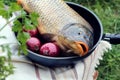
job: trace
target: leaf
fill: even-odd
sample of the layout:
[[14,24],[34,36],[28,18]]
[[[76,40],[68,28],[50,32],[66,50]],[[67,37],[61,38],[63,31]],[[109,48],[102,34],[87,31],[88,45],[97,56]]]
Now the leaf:
[[4,8],[4,4],[3,1],[0,1],[0,8]]
[[0,8],[0,15],[1,15],[5,18],[7,19],[11,17],[9,10],[6,10],[2,8],[1,10]]
[[34,26],[38,26],[38,19],[39,15],[37,13],[33,12],[34,13],[30,13],[30,18],[32,22],[34,25]]
[[16,32],[22,31],[23,27],[22,29],[22,25],[20,21],[16,20],[14,23],[13,27],[12,28],[13,31]]
[[27,39],[31,37],[30,36],[28,33],[24,32],[18,32],[17,38],[20,42],[25,43],[26,43]]
[[29,18],[25,18],[25,24],[24,22],[25,28],[25,29],[30,30],[35,28],[35,27],[32,23],[32,22]]
[[17,11],[22,10],[22,7],[20,5],[19,6],[15,0],[14,1],[12,0],[4,0],[0,1],[0,15],[1,15],[5,18],[7,19],[11,17],[13,12]]
[[24,54],[27,54],[27,49],[26,42],[28,38],[29,40],[30,36],[28,33],[24,32],[19,32],[17,36],[17,38],[21,45],[20,46],[20,50],[22,50]]
[[21,6],[16,3],[11,3],[11,7],[10,5],[9,7],[11,11],[12,12],[19,11],[23,8]]
[[21,18],[26,17],[27,13],[26,11],[22,10],[21,9],[21,14],[23,17]]
[[27,16],[27,12],[22,9],[19,11],[19,13],[20,17],[18,18],[22,18],[24,20]]
[[16,3],[17,0],[2,0],[5,5],[11,6],[12,4],[10,3]]
[[4,0],[3,0],[1,1],[0,2],[0,15],[1,15],[5,18],[7,19],[11,17],[11,12],[12,14],[11,9],[9,9],[9,7],[4,4]]
[[22,44],[21,47],[22,52],[23,50],[24,55],[27,55],[28,54],[27,49],[27,48],[26,44]]

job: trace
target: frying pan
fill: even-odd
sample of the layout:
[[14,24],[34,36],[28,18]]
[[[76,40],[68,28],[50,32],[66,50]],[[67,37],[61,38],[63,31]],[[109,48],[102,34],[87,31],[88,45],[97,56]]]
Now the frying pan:
[[64,56],[60,57],[51,57],[40,55],[29,50],[28,51],[27,49],[28,53],[27,57],[34,62],[35,62],[41,65],[49,67],[58,67],[63,66],[74,65],[77,61],[82,60],[89,56],[95,49],[98,45],[101,40],[103,39],[108,41],[112,44],[119,44],[120,42],[120,34],[103,34],[103,27],[100,20],[99,19],[94,13],[85,7],[81,5],[71,2],[67,2],[67,4],[79,14],[86,20],[87,20],[94,30],[94,43],[93,47],[89,50],[87,54],[83,56],[72,56],[62,57]]

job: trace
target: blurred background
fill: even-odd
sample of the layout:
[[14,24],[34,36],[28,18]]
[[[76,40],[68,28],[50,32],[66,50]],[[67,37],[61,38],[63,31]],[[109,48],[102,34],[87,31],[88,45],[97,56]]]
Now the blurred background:
[[[71,1],[82,5],[88,8],[96,14],[100,19],[103,25],[104,33],[120,33],[120,0],[65,0],[67,1]],[[104,57],[103,55],[103,59],[104,60],[100,61],[100,64],[97,69],[99,71],[99,75],[98,80],[120,80],[120,62],[119,64],[120,60],[120,44],[118,45],[112,45],[112,50],[108,51],[110,52],[105,53]]]

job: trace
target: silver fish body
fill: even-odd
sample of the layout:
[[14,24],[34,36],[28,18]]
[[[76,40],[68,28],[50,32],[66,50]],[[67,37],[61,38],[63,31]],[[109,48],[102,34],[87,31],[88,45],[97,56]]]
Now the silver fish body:
[[55,40],[60,47],[67,53],[72,52],[81,56],[86,54],[91,47],[92,47],[93,43],[93,30],[90,24],[76,12],[71,8],[62,0],[18,0],[28,12],[37,12],[40,16],[39,23],[39,27],[38,27],[40,34],[52,34],[53,36],[48,38],[48,37],[45,39]]

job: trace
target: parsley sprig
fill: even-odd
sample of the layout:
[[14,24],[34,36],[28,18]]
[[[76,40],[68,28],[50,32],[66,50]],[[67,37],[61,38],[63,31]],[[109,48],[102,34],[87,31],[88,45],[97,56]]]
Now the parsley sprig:
[[25,49],[27,49],[26,42],[29,37],[30,39],[30,35],[26,32],[22,31],[24,30],[22,29],[29,30],[36,28],[38,25],[38,20],[37,22],[38,14],[34,13],[27,14],[26,11],[25,11],[22,9],[21,8],[20,14],[14,22],[14,24],[12,28],[12,30],[16,33],[17,33],[16,37],[17,39],[20,43],[19,50],[22,50],[24,54],[27,54],[27,50]]
[[[6,2],[3,0],[1,0],[0,3],[0,15],[1,15],[5,18],[7,19],[7,23],[0,29],[0,31],[6,27],[6,25],[13,21],[14,21],[14,26],[13,24],[12,30],[16,33],[17,33],[16,37],[18,41],[19,41],[21,45],[20,46],[20,50],[24,51],[22,52],[26,54],[27,53],[26,46],[26,42],[29,37],[30,37],[28,33],[24,32],[23,29],[24,28],[27,30],[33,29],[37,27],[38,26],[38,22],[37,19],[39,16],[37,13],[33,12],[34,13],[30,13],[28,14],[20,5],[19,6],[15,0],[7,0]],[[12,16],[13,12],[17,12],[15,11],[19,11],[19,15],[17,15],[15,19],[9,21],[8,19]],[[10,2],[11,1],[13,2]],[[8,5],[5,5],[6,4]]]
[[[20,44],[19,47],[19,51],[18,51],[19,53],[17,54],[20,54],[22,50],[22,54],[23,52],[26,56],[27,52],[27,48],[26,43],[27,39],[31,36],[29,34],[23,31],[23,28],[27,30],[33,29],[37,27],[38,26],[38,22],[37,19],[39,16],[38,14],[34,12],[33,13],[29,13],[29,15],[21,6],[17,4],[16,0],[0,0],[0,15],[7,20],[6,24],[0,28],[0,31],[2,31],[9,23],[14,22],[14,25],[12,27],[13,32],[18,34],[16,36],[16,37]],[[9,47],[10,44],[2,44],[4,45],[0,45],[0,47],[2,50],[3,51],[7,51],[7,57],[1,56],[0,59],[0,80],[5,80],[5,78],[14,72],[14,70],[13,72],[14,67],[11,62],[11,55],[12,53]],[[11,17],[12,17],[13,13],[17,13],[15,12],[19,12],[19,15],[15,16],[17,17],[11,20],[8,19]],[[4,38],[5,40],[6,38],[5,36],[1,36],[0,34],[0,39]],[[7,65],[6,63],[7,60]]]

